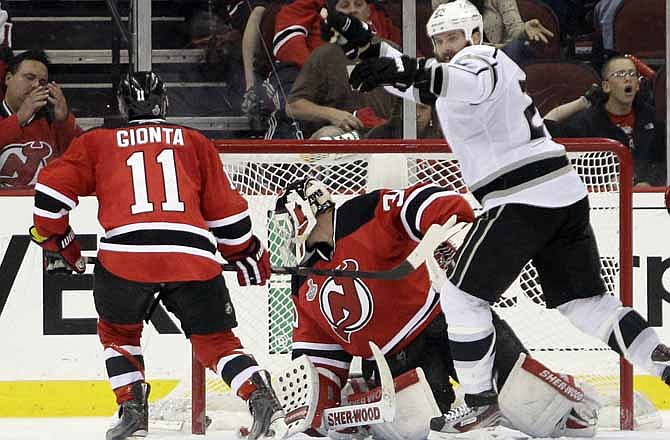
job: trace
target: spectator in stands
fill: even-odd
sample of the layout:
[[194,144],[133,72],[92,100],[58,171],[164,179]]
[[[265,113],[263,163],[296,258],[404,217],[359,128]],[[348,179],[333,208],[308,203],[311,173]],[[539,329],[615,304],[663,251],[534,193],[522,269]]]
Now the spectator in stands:
[[25,51],[9,60],[5,77],[6,93],[0,107],[0,187],[26,188],[34,185],[39,171],[47,162],[63,153],[73,138],[83,131],[77,126],[74,115],[70,111],[65,97],[59,85],[54,82],[49,82],[48,73],[49,61],[44,51],[40,50]]
[[[417,103],[416,108],[417,139],[443,139],[444,137],[434,108],[428,105]],[[394,109],[389,121],[370,130],[365,136],[366,139],[398,139],[403,138],[403,124],[402,105],[397,105]]]
[[312,51],[325,43],[321,38],[321,25],[322,19],[320,13],[323,8],[335,9],[343,13],[351,15],[369,24],[379,37],[393,42],[399,45],[401,41],[400,31],[391,21],[384,11],[379,9],[369,0],[293,0],[281,7],[276,17],[272,51],[274,55],[280,63],[279,70],[289,70],[280,76],[283,87],[289,90],[297,76],[297,72],[303,67]]
[[257,131],[267,129],[267,121],[273,111],[277,110],[278,105],[272,99],[277,90],[268,90],[270,83],[264,82],[272,60],[267,60],[271,47],[264,47],[266,39],[263,34],[262,25],[265,14],[274,10],[267,0],[255,0],[250,3],[249,15],[244,27],[242,39],[242,52],[244,73],[245,91],[241,106],[242,111],[249,119],[251,129]]
[[616,51],[615,50],[614,23],[617,11],[621,6],[624,0],[599,0],[595,5],[593,17],[594,24],[599,28],[602,37],[602,41],[605,57]]
[[[354,92],[349,85],[347,68],[355,63],[346,57],[341,47],[335,44],[328,43],[314,50],[303,67],[289,95],[286,110],[288,116],[298,120],[301,124],[305,137],[310,136],[319,130],[318,137],[326,136],[330,137],[342,135],[349,132],[356,132],[355,137],[361,138],[368,129],[385,122],[390,117],[394,106],[399,104],[399,99],[387,93],[381,87],[369,93]],[[325,132],[318,129],[328,127]]]
[[246,90],[250,90],[256,83],[256,79],[254,65],[254,59],[257,53],[261,53],[262,48],[258,47],[263,44],[263,37],[260,31],[263,16],[268,9],[268,2],[263,0],[256,0],[250,4],[252,5],[243,28],[242,47]]
[[391,41],[399,45],[401,41],[400,30],[393,25],[389,17],[368,0],[293,0],[281,8],[276,17],[273,44],[273,53],[280,62],[297,65],[300,69],[305,64],[312,51],[325,43],[321,38],[321,21],[320,10],[328,6],[343,13],[351,15],[371,25],[378,37]]
[[558,107],[547,114],[544,120],[555,121],[547,125],[553,136],[562,137],[600,137],[613,139],[630,148],[634,159],[634,183],[641,186],[661,186],[665,184],[665,169],[662,153],[657,146],[654,106],[640,97],[640,75],[633,60],[624,57],[613,57],[606,62],[601,71],[602,80],[600,91],[597,86],[590,89],[584,97]]
[[[501,48],[505,45],[505,52],[517,62],[534,56],[527,43],[540,42],[546,44],[549,38],[554,37],[553,33],[544,27],[538,19],[532,19],[525,22],[521,18],[516,0],[469,0],[482,14],[484,25],[484,41]],[[433,9],[440,4],[449,2],[454,0],[431,0]]]
[[[343,54],[336,53],[335,48],[328,48],[310,63],[310,72],[305,74],[294,94],[292,89],[299,73],[315,50],[327,43],[321,39],[321,10],[325,8],[353,16],[369,24],[379,38],[400,44],[400,30],[394,26],[385,12],[379,9],[369,0],[294,0],[281,7],[276,17],[273,44],[273,52],[279,61],[274,67],[277,73],[268,81],[272,89],[278,92],[274,97],[278,109],[270,119],[270,128],[265,138],[293,137],[294,129],[283,129],[290,126],[295,128],[301,120],[306,122],[307,137],[324,124],[333,125],[344,130],[351,130],[362,127],[362,122],[352,115],[352,111],[369,106],[370,98],[352,98],[346,75],[346,60]],[[320,111],[316,117],[303,111],[305,102],[294,104],[298,98],[313,99],[312,103],[331,107],[326,112]],[[333,76],[326,81],[333,87],[335,83],[340,90],[329,90],[330,97],[325,96],[325,87],[312,81],[323,81],[328,73]],[[286,113],[284,100],[289,98],[282,93],[291,92],[291,116]],[[375,105],[373,108],[376,115],[383,118],[388,107]],[[315,72],[320,66],[328,66],[334,72]],[[328,60],[327,55],[335,52],[335,59]],[[305,89],[306,84],[311,84],[312,90]]]

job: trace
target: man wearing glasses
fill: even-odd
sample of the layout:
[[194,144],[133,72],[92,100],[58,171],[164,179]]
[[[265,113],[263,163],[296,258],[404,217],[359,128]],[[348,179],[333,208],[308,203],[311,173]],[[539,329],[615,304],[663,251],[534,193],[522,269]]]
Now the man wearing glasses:
[[[657,145],[654,107],[638,95],[640,88],[640,76],[633,61],[625,57],[613,57],[605,63],[601,71],[602,79],[601,85],[604,96],[603,100],[592,99],[590,107],[583,110],[561,123],[560,132],[550,129],[553,135],[564,137],[602,137],[617,140],[630,149],[634,159],[634,183],[640,186],[665,186],[665,176],[663,148]],[[546,117],[551,119],[551,113]]]

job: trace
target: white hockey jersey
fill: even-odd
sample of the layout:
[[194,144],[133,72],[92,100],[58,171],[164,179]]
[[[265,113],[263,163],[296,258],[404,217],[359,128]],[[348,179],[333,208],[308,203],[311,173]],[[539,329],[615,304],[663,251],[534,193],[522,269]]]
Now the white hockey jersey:
[[[519,203],[547,207],[567,206],[585,197],[588,191],[568,161],[564,146],[553,141],[531,99],[524,91],[525,72],[503,52],[491,46],[475,45],[463,48],[449,63],[433,62],[430,89],[438,96],[435,104],[445,138],[459,161],[464,180],[485,210],[507,203]],[[413,87],[403,92],[390,86],[385,88],[390,92],[409,100],[417,100],[418,92]],[[382,44],[382,55],[396,58],[403,55],[391,46]]]

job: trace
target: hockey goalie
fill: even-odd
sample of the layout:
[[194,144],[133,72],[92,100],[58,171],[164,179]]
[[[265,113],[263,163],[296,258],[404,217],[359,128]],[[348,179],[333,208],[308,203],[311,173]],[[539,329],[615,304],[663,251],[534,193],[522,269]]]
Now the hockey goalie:
[[[292,287],[294,307],[293,364],[279,378],[278,395],[284,406],[291,432],[343,438],[373,434],[375,438],[407,440],[433,438],[432,425],[442,424],[456,397],[451,383],[457,381],[438,293],[432,286],[427,264],[401,279],[320,276],[292,277]],[[460,194],[432,184],[418,184],[402,190],[383,189],[357,196],[336,207],[324,183],[308,178],[290,184],[277,202],[273,223],[284,225],[285,251],[291,251],[284,259],[317,269],[381,272],[398,266],[422,240],[432,224],[452,224],[435,253],[441,266],[451,265],[456,243],[474,217],[471,207]],[[495,363],[500,400],[493,413],[509,426],[533,436],[559,436],[590,437],[595,436],[599,405],[595,392],[578,387],[572,378],[556,374],[529,356],[521,343],[506,323],[494,316],[496,336]],[[356,355],[362,358],[362,377],[349,378],[352,360]]]

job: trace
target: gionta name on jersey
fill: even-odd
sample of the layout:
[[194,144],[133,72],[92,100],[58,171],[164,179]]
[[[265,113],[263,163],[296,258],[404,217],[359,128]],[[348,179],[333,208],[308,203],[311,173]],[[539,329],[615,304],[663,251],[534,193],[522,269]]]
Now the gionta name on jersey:
[[150,127],[140,127],[116,130],[117,147],[126,147],[151,143],[164,143],[174,145],[184,146],[184,141],[182,129],[178,127],[148,126]]

